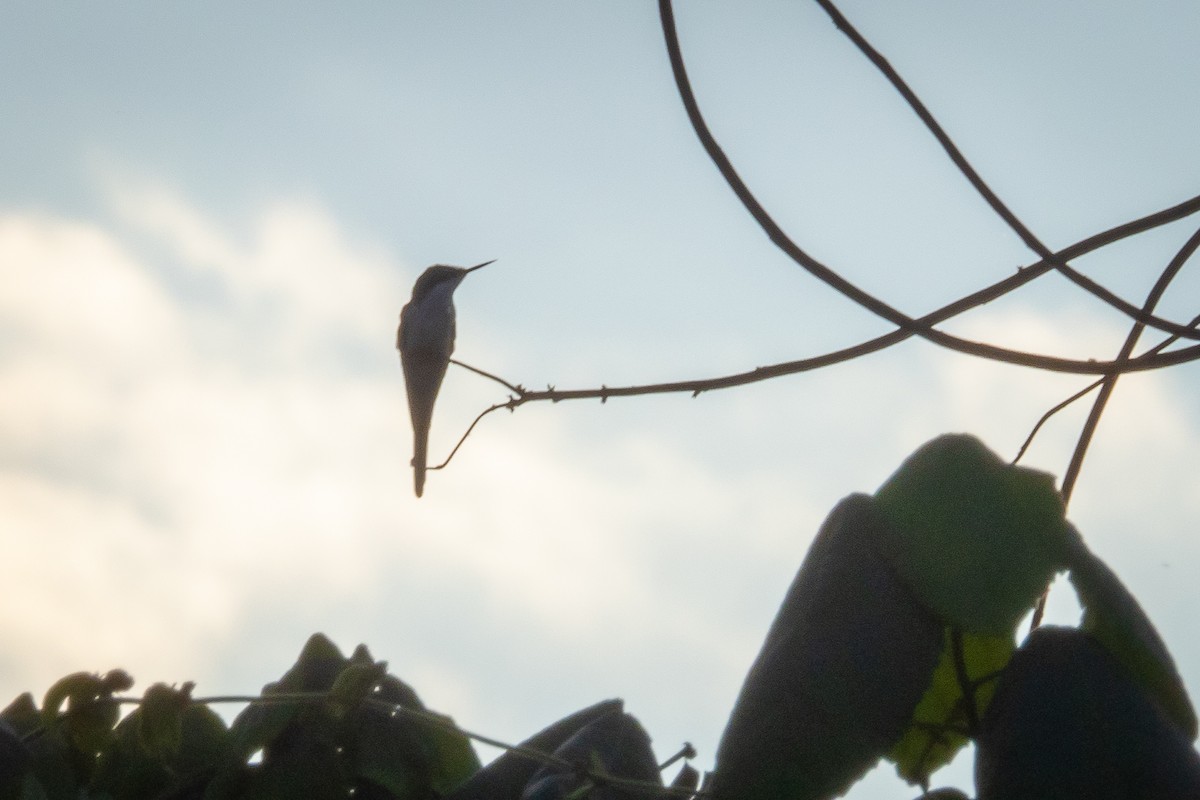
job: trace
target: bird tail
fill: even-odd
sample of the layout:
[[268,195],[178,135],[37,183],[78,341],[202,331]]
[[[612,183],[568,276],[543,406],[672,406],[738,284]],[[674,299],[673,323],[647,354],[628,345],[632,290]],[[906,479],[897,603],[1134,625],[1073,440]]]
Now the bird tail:
[[423,489],[425,481],[427,450],[427,433],[424,435],[418,435],[414,437],[414,455],[412,461],[412,465],[414,473],[414,485],[416,497],[420,498],[423,493]]
[[403,362],[411,421],[413,430],[413,457],[411,462],[414,472],[414,488],[417,498],[422,496],[425,480],[428,439],[436,397],[447,368],[447,363],[439,363],[435,360],[413,358]]

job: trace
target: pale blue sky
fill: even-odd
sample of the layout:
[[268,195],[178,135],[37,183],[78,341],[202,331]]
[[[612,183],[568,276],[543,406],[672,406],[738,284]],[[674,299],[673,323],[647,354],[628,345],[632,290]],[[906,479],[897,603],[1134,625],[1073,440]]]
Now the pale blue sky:
[[[654,3],[2,3],[0,113],[0,498],[10,555],[0,573],[18,601],[0,614],[0,698],[45,687],[67,671],[125,666],[140,682],[198,680],[200,693],[254,690],[286,669],[309,633],[323,629],[347,649],[364,640],[434,706],[471,728],[512,740],[601,697],[624,696],[665,756],[690,739],[707,767],[744,673],[821,518],[846,493],[874,490],[915,446],[945,430],[972,431],[1009,458],[1042,411],[1088,381],[977,361],[913,342],[853,364],[719,394],[528,406],[484,422],[448,471],[431,474],[424,500],[411,497],[407,411],[392,341],[396,316],[425,265],[500,260],[459,289],[459,357],[517,383],[579,387],[703,377],[821,353],[888,329],[787,262],[745,214],[696,143],[674,90]],[[1196,195],[1200,7],[1193,3],[945,3],[847,3],[842,9],[912,85],[993,187],[1052,248]],[[927,311],[1035,260],[965,184],[909,110],[814,3],[680,3],[677,20],[693,83],[712,129],[750,186],[801,246],[909,314]],[[1200,590],[1197,370],[1189,367],[1122,380],[1084,470],[1070,516],[1148,607],[1194,693],[1200,690],[1200,646],[1191,633]],[[1120,317],[1051,276],[948,327],[967,336],[1076,357],[1111,358],[1125,333]],[[1136,304],[1197,221],[1188,220],[1075,265]],[[435,417],[432,451],[444,454],[476,413],[505,394],[488,382],[452,370]],[[1084,411],[1080,406],[1046,428],[1027,463],[1061,475]],[[1200,286],[1195,269],[1180,276],[1160,313],[1190,320]],[[910,797],[877,774],[851,797]],[[1061,621],[1072,621],[1066,589],[1053,602]]]

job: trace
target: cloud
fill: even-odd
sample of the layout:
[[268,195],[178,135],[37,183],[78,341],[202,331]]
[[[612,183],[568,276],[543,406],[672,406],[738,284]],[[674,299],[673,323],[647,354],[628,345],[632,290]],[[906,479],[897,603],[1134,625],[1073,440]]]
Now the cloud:
[[169,679],[204,663],[204,642],[231,625],[230,594],[218,576],[197,571],[172,569],[186,555],[177,544],[160,537],[155,525],[128,503],[102,493],[5,470],[0,476],[0,504],[4,509],[6,556],[0,567],[0,576],[11,599],[0,613],[0,631],[6,644],[2,670],[4,689],[11,694],[45,685],[47,680],[76,670],[102,670],[127,664],[132,656],[151,678]]
[[231,317],[261,338],[240,343],[244,352],[272,346],[282,348],[271,355],[298,354],[321,346],[321,339],[350,338],[377,344],[380,333],[394,326],[398,311],[395,304],[402,284],[400,268],[378,248],[350,241],[333,218],[314,203],[295,200],[276,202],[263,209],[247,234],[240,236],[224,228],[169,188],[160,185],[110,181],[114,208],[130,231],[149,236],[165,247],[194,281],[215,285],[227,303],[218,309],[218,323],[228,325]]
[[[90,222],[14,212],[0,216],[0,258],[6,290],[0,297],[5,346],[0,351],[0,493],[5,497],[6,527],[20,535],[7,567],[9,591],[37,602],[10,606],[2,628],[24,657],[4,672],[4,690],[26,688],[74,668],[118,658],[155,672],[194,667],[198,654],[235,634],[246,605],[315,584],[337,593],[373,571],[358,522],[387,512],[380,475],[397,482],[403,467],[393,445],[407,439],[394,385],[380,377],[395,312],[391,299],[393,264],[349,245],[328,216],[312,208],[283,203],[266,210],[243,245],[177,196],[157,188],[119,196],[116,203],[129,228],[105,229]],[[213,283],[227,304],[214,307],[183,292],[158,263],[141,257],[139,234],[152,234],[185,268]],[[339,364],[337,347],[351,353],[381,350],[384,358]]]
[[[0,614],[0,638],[10,645],[0,667],[0,695],[41,688],[68,671],[126,666],[140,681],[197,679],[207,688],[249,691],[282,672],[308,633],[323,628],[347,648],[364,639],[430,702],[483,732],[516,739],[577,706],[622,693],[660,741],[693,740],[711,757],[721,725],[779,601],[828,507],[847,493],[873,490],[913,447],[945,430],[970,430],[1010,456],[1039,414],[1087,380],[1045,375],[912,345],[825,372],[728,393],[598,404],[536,405],[489,417],[419,503],[411,497],[408,421],[391,337],[414,270],[370,242],[354,241],[333,216],[312,201],[276,201],[235,229],[167,187],[124,182],[114,189],[111,224],[28,213],[0,213],[0,502],[12,553],[0,570],[14,602]],[[1189,458],[1200,439],[1183,385],[1167,375],[1124,378],[1086,468],[1073,511],[1090,541],[1130,543],[1119,552],[1159,559],[1169,547],[1182,582],[1197,547],[1179,532],[1195,527],[1197,486]],[[961,328],[968,336],[1051,352],[1119,340],[1120,331],[1081,313],[1051,320],[1020,308],[996,307]],[[478,410],[496,399],[494,385],[452,370],[440,401],[434,449],[443,454]],[[1132,572],[1172,646],[1186,631],[1195,588],[1155,581],[1150,565],[1113,560],[1118,573]],[[1081,408],[1046,427],[1029,463],[1062,474]],[[505,339],[502,332],[470,342],[471,358],[484,366]],[[1145,536],[1132,540],[1105,517],[1147,520]],[[1182,648],[1181,665],[1194,687],[1199,656]],[[1153,492],[1128,486],[1153,474]],[[1157,582],[1178,596],[1155,597]]]
[[[411,618],[422,599],[452,616],[486,597],[492,613],[572,647],[610,633],[633,648],[668,628],[697,647],[727,652],[720,616],[688,615],[687,599],[664,590],[660,568],[691,570],[680,558],[690,526],[743,520],[747,502],[719,489],[716,474],[663,447],[627,439],[595,464],[569,430],[550,421],[515,428],[497,423],[467,449],[427,499],[418,504],[409,497],[407,418],[391,338],[398,305],[397,264],[370,247],[352,244],[329,215],[309,204],[273,204],[239,237],[168,189],[137,187],[116,193],[117,226],[13,212],[0,217],[0,247],[8,285],[0,310],[14,335],[0,360],[0,488],[27,548],[8,577],[12,592],[53,599],[12,610],[0,632],[20,631],[21,652],[39,654],[6,671],[2,689],[15,692],[80,667],[102,668],[114,658],[132,670],[171,679],[204,670],[202,655],[254,634],[245,628],[264,609],[325,625],[333,609],[359,603],[358,611],[385,616],[388,608],[363,608],[399,587]],[[637,489],[652,476],[696,497],[671,520]],[[444,414],[460,417],[469,404],[447,391]],[[348,365],[331,356],[331,342],[364,356]],[[70,557],[70,569],[53,569],[60,555]],[[196,279],[207,283],[208,295],[195,295]],[[166,631],[176,647],[160,646]]]

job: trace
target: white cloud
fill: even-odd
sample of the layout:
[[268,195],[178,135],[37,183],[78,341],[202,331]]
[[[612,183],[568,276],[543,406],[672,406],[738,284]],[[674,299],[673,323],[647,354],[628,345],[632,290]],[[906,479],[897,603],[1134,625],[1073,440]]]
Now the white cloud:
[[124,367],[138,366],[147,358],[160,358],[176,334],[166,301],[156,283],[121,244],[95,224],[69,223],[39,215],[28,214],[0,217],[0,269],[5,289],[0,295],[0,315],[13,343],[72,358],[75,367],[109,374]]
[[245,235],[227,231],[171,189],[157,184],[110,181],[114,206],[123,221],[134,230],[160,239],[191,274],[217,281],[233,301],[235,311],[268,319],[270,326],[255,327],[255,332],[270,334],[268,340],[241,343],[247,349],[295,338],[309,346],[334,332],[376,341],[382,330],[394,325],[398,314],[395,300],[403,281],[394,262],[379,249],[348,241],[336,222],[315,203],[296,200],[280,201],[265,208]]
[[120,201],[125,216],[152,229],[190,269],[208,272],[242,311],[274,305],[280,325],[256,339],[244,313],[223,313],[172,291],[156,266],[139,259],[120,233],[85,222],[14,213],[0,218],[0,268],[6,288],[0,298],[6,344],[0,356],[0,483],[7,529],[20,532],[22,545],[6,563],[9,591],[37,601],[8,607],[2,632],[20,641],[21,669],[5,670],[2,689],[12,692],[90,663],[99,668],[112,659],[156,672],[170,664],[180,668],[238,628],[249,604],[319,586],[336,595],[375,570],[363,540],[388,510],[378,475],[401,478],[393,443],[407,440],[395,387],[350,371],[330,381],[326,364],[305,369],[332,330],[352,344],[377,335],[386,354],[390,308],[388,263],[345,244],[332,220],[315,209],[284,205],[267,211],[250,246],[243,247],[179,198],[156,190]]
[[[485,420],[449,470],[433,474],[424,500],[411,498],[408,421],[391,336],[406,291],[395,263],[371,245],[350,241],[333,218],[312,204],[281,202],[266,209],[243,233],[232,232],[170,190],[137,188],[117,192],[119,227],[28,214],[0,216],[0,269],[10,290],[0,294],[0,502],[15,554],[0,569],[11,595],[28,599],[0,613],[0,639],[11,644],[0,678],[0,694],[38,688],[68,671],[125,665],[141,680],[217,679],[215,661],[257,657],[264,625],[361,635],[413,685],[469,727],[517,738],[572,708],[557,705],[625,693],[662,742],[690,737],[710,756],[741,679],[809,540],[833,501],[854,491],[871,491],[912,447],[944,430],[970,430],[1009,457],[1039,414],[1087,379],[1049,376],[914,346],[768,387],[701,397],[615,402],[599,411],[608,425],[580,425],[586,406],[533,405]],[[1086,467],[1075,509],[1088,536],[1106,537],[1105,514],[1151,516],[1181,568],[1195,562],[1197,546],[1178,533],[1197,516],[1194,454],[1199,436],[1181,387],[1161,375],[1125,378]],[[1047,322],[1030,312],[997,308],[963,328],[977,338],[1058,353],[1072,341],[1108,341],[1120,332],[1080,315]],[[475,411],[496,396],[486,381],[452,372],[439,407],[435,450],[444,454]],[[1060,474],[1077,426],[1066,416],[1044,431],[1030,463]],[[219,304],[192,297],[140,248],[147,236],[185,271],[218,288]],[[1163,477],[1151,502],[1127,485],[1152,471]],[[287,666],[275,663],[242,668],[257,675],[248,692]],[[1191,622],[1158,618],[1171,644]],[[1200,669],[1191,653],[1180,662],[1195,687]],[[364,356],[340,363],[334,341]],[[472,358],[489,356],[489,341],[471,341]],[[1149,601],[1167,614],[1176,603]]]
[[143,678],[170,679],[203,664],[205,651],[233,623],[230,588],[219,576],[192,569],[178,569],[187,555],[178,543],[170,540],[130,502],[98,492],[34,476],[0,472],[0,507],[4,508],[6,556],[0,564],[0,577],[11,599],[0,612],[0,630],[7,654],[3,672],[3,689],[14,695],[20,690],[44,688],[49,679],[77,670],[101,670],[136,662]]
[[[678,544],[688,527],[737,522],[747,505],[719,488],[715,474],[653,444],[627,444],[605,455],[606,465],[578,458],[578,442],[554,424],[496,428],[477,438],[421,504],[410,499],[407,417],[389,335],[376,324],[396,318],[391,263],[347,242],[327,214],[285,203],[267,212],[246,245],[178,197],[156,189],[119,195],[120,214],[140,233],[152,232],[185,269],[206,272],[235,301],[233,313],[180,295],[120,232],[66,219],[4,218],[0,246],[19,292],[8,295],[19,343],[0,359],[0,447],[6,455],[0,489],[25,500],[19,522],[31,540],[56,553],[85,535],[101,553],[90,559],[89,581],[111,581],[109,606],[64,572],[25,568],[12,575],[14,592],[37,582],[58,601],[22,610],[26,651],[49,653],[1,687],[10,691],[104,656],[155,671],[167,668],[149,656],[164,630],[189,643],[170,664],[179,667],[205,649],[242,635],[252,606],[273,604],[305,614],[353,596],[378,596],[389,583],[420,583],[443,573],[440,604],[463,592],[493,598],[497,612],[572,645],[594,641],[598,630],[612,631],[633,646],[667,627],[716,653],[726,652],[727,635],[668,596],[661,578],[641,557],[665,558],[655,533]],[[310,363],[326,337],[340,335],[381,357],[364,371],[333,374]],[[665,476],[692,500],[673,520],[637,491],[640,482]],[[241,310],[263,304],[277,307],[281,327],[254,341]],[[137,570],[117,569],[121,547],[138,552]],[[61,635],[84,608],[97,618]],[[99,314],[91,299],[116,296],[109,314]],[[464,403],[451,395],[445,400],[451,417]],[[130,625],[130,609],[137,609],[142,623]]]

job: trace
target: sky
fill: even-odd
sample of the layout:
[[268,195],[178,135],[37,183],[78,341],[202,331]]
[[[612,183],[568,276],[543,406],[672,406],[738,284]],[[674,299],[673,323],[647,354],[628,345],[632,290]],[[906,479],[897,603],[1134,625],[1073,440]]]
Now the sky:
[[[128,0],[108,3],[3,3],[0,55],[0,483],[1,577],[10,594],[0,613],[0,702],[76,670],[128,669],[139,683],[197,681],[197,694],[252,693],[289,667],[309,634],[323,630],[347,652],[363,641],[432,706],[473,730],[514,742],[586,704],[619,695],[648,730],[662,759],[690,740],[707,768],[743,678],[821,519],[846,494],[874,491],[915,447],[943,432],[969,431],[1010,459],[1041,414],[1091,380],[987,362],[915,341],[833,368],[709,394],[529,405],[487,417],[418,501],[411,492],[411,436],[394,338],[398,313],[424,266],[498,260],[459,288],[457,358],[527,387],[589,388],[716,376],[838,349],[890,329],[789,262],[743,211],[695,140],[676,93],[652,2],[268,3]],[[899,70],[998,194],[1054,249],[1196,195],[1200,8],[1192,3],[945,2],[845,3],[841,9]],[[716,137],[762,203],[804,249],[909,315],[927,312],[1037,260],[969,188],[901,100],[814,3],[680,3],[676,20],[695,91]],[[1123,378],[1097,432],[1068,512],[1090,546],[1119,573],[1159,628],[1192,695],[1200,694],[1200,643],[1194,635],[1200,519],[1200,373],[1190,365]],[[1124,318],[1052,274],[944,326],[960,336],[1075,358],[1112,359],[1126,334]],[[1078,260],[1074,266],[1137,305],[1194,227],[1194,217]],[[508,395],[500,385],[453,368],[441,392],[431,439],[433,458],[447,454],[477,413]],[[1061,476],[1087,411],[1078,403],[1045,426],[1023,463]],[[1162,317],[1190,320],[1200,282],[1190,265],[1159,306]],[[848,795],[863,799],[913,796],[882,767]],[[1051,593],[1050,621],[1076,623],[1070,587]],[[969,758],[933,780],[970,789]]]

